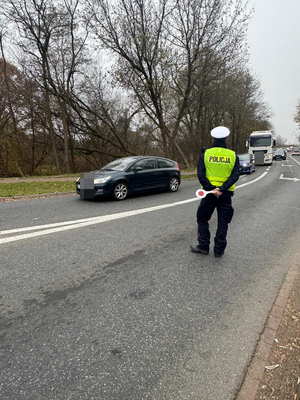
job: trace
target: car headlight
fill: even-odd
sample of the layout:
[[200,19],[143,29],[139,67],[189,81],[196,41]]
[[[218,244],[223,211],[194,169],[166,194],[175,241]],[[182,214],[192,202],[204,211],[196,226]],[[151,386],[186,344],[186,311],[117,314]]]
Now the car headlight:
[[94,179],[94,184],[99,184],[107,182],[110,178],[111,180],[111,176],[105,176],[105,177]]
[[243,166],[246,167],[249,165],[246,163],[244,163]]

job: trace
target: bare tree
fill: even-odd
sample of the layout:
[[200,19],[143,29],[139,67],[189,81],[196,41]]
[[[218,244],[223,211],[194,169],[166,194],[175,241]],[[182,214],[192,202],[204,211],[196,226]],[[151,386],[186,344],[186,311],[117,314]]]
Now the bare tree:
[[[30,161],[23,160],[20,165],[34,174],[52,157],[58,173],[71,172],[88,165],[94,168],[115,157],[148,153],[181,158],[184,165],[194,164],[202,148],[210,143],[209,131],[217,124],[227,124],[231,130],[232,148],[240,149],[247,134],[259,126],[268,126],[268,111],[261,99],[259,85],[245,67],[247,52],[245,46],[248,18],[246,0],[113,0],[4,0],[4,14],[17,31],[16,40],[21,52],[19,60],[25,75],[24,90],[12,97],[10,80],[5,86],[10,90],[11,110],[8,122],[0,115],[0,125],[5,124],[6,132],[17,132],[21,137],[19,155],[26,154]],[[100,50],[109,62],[103,66],[97,65]],[[2,105],[0,97],[0,113]]]
[[129,136],[130,126],[135,116],[139,111],[137,107],[132,107],[122,100],[121,94],[117,94],[107,88],[101,74],[94,73],[84,81],[79,96],[73,92],[69,100],[73,110],[76,112],[76,125],[81,135],[85,136],[85,134],[100,139],[102,144],[102,148],[97,150],[101,153],[120,155],[137,155],[133,138]]
[[276,138],[276,147],[281,147],[286,146],[287,140],[287,139],[279,135],[276,135],[275,140]]
[[20,175],[24,177],[23,164],[23,157],[21,145],[21,137],[23,133],[18,123],[18,114],[16,109],[19,105],[20,101],[14,101],[14,97],[16,100],[17,93],[21,94],[18,88],[21,78],[18,70],[6,61],[3,45],[3,37],[0,33],[0,49],[2,57],[1,64],[1,71],[0,76],[2,77],[4,84],[2,88],[3,96],[6,100],[7,110],[6,115],[6,127],[9,127],[9,139],[6,144],[11,148],[11,155],[14,160],[15,164]]
[[48,54],[49,64],[48,79],[52,93],[56,96],[60,112],[64,142],[64,157],[66,172],[71,172],[75,167],[73,141],[71,133],[71,121],[70,98],[74,90],[75,82],[78,78],[79,73],[82,73],[80,69],[84,70],[90,64],[86,52],[86,43],[88,36],[88,31],[81,24],[82,20],[81,15],[82,11],[79,6],[79,0],[64,0],[58,11],[61,22],[61,26],[56,36],[56,40],[53,42]]
[[188,162],[177,143],[177,139],[180,128],[190,102],[192,87],[199,78],[199,60],[205,52],[212,51],[223,55],[223,62],[232,60],[240,53],[245,34],[245,28],[248,16],[244,12],[245,3],[240,1],[213,1],[209,2],[196,0],[187,1],[181,0],[119,0],[112,4],[105,0],[92,1],[88,0],[91,17],[91,24],[97,37],[105,48],[110,50],[117,55],[118,63],[115,69],[115,78],[126,88],[132,90],[133,98],[138,100],[147,116],[155,123],[159,129],[165,155],[170,155],[174,145],[179,152],[187,166]]
[[[298,103],[296,107],[296,112],[294,116],[294,122],[297,123],[299,128],[300,128],[300,100],[299,98]],[[300,134],[298,134],[297,137],[298,142],[300,142]]]
[[35,65],[31,64],[31,68],[33,68],[37,78],[41,78],[40,82],[42,86],[44,98],[45,109],[47,117],[48,127],[52,144],[52,150],[56,167],[58,173],[61,173],[61,168],[57,151],[56,136],[52,119],[51,100],[51,93],[49,85],[50,66],[49,65],[49,50],[51,42],[54,38],[55,34],[59,34],[62,24],[61,20],[54,3],[50,0],[5,0],[6,7],[5,11],[8,18],[15,23],[20,35],[23,40],[18,42],[22,47],[23,51],[35,61]]
[[249,135],[254,129],[254,124],[260,121],[266,121],[270,116],[270,111],[267,105],[263,100],[259,81],[253,77],[247,69],[242,69],[238,68],[227,77],[224,83],[224,89],[225,89],[223,106],[224,114],[224,119],[231,131],[230,140],[232,148],[236,151],[243,151],[245,147],[245,142]]

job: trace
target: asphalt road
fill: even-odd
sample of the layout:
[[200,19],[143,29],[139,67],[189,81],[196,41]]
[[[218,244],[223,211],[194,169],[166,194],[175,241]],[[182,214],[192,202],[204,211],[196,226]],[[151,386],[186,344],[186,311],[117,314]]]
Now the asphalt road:
[[[235,214],[228,233],[228,245],[225,255],[219,259],[190,252],[189,245],[196,242],[196,212],[199,201],[195,196],[198,180],[183,181],[178,193],[161,193],[131,198],[123,202],[105,201],[80,201],[78,196],[0,203],[0,271],[1,277],[0,318],[0,396],[1,400],[66,399],[137,400],[149,399],[162,400],[229,400],[234,398],[242,382],[266,319],[287,272],[293,263],[299,263],[300,226],[299,219],[300,179],[300,159],[273,162],[271,168],[259,166],[253,175],[241,177],[233,201]],[[211,221],[211,232],[216,230],[216,215]]]

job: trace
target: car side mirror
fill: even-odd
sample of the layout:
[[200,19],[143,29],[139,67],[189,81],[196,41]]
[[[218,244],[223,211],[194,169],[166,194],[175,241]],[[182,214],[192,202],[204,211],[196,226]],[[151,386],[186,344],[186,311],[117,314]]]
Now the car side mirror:
[[140,167],[136,167],[134,170],[136,173],[143,170],[143,168],[139,166]]

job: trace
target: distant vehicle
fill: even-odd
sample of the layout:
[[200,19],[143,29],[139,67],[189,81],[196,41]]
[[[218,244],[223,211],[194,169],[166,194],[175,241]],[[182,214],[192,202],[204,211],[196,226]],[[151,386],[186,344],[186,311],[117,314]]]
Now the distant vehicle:
[[76,191],[80,196],[81,199],[92,199],[96,197],[112,196],[115,200],[124,200],[131,194],[147,192],[154,190],[167,190],[171,192],[176,192],[180,186],[181,176],[180,170],[177,162],[172,160],[161,157],[147,156],[135,156],[116,159],[99,170],[87,173],[77,180],[76,185]]
[[291,152],[293,150],[290,148],[286,148],[287,153],[288,152]]
[[266,131],[256,131],[251,133],[249,139],[249,153],[255,156],[255,161],[257,165],[271,165],[273,161],[273,148],[276,144],[276,140],[274,139],[272,131],[268,130]]
[[274,158],[275,162],[277,160],[286,160],[287,156],[287,154],[285,150],[281,148],[279,149],[277,149],[274,154]]
[[255,171],[255,159],[253,155],[248,153],[243,153],[245,154],[240,154],[238,155],[240,164],[240,173],[248,173],[250,174]]
[[300,151],[298,147],[294,147],[292,151],[292,156],[300,156]]

